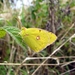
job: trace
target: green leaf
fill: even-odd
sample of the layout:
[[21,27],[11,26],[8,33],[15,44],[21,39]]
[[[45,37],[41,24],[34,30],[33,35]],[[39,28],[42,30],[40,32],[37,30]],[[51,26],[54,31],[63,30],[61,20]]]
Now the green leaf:
[[1,27],[0,29],[0,38],[4,37],[6,34],[6,33]]
[[17,44],[19,44],[25,51],[27,48],[27,47],[20,35],[19,36],[20,29],[19,29],[15,27],[9,26],[5,26],[1,28],[4,30],[14,39]]

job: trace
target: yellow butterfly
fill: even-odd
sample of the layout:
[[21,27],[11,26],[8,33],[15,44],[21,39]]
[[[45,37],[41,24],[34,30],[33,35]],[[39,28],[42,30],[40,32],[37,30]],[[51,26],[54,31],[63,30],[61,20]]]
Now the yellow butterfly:
[[19,33],[23,39],[24,41],[33,51],[38,52],[39,52],[45,48],[49,45],[53,43],[57,38],[57,37],[54,33],[50,32],[47,31],[42,29],[36,28],[28,28],[22,27],[21,32]]

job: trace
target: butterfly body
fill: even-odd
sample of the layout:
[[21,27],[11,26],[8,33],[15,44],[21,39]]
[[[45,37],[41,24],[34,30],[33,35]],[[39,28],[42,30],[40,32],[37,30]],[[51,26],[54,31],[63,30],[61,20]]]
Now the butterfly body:
[[21,36],[25,42],[33,51],[38,52],[39,52],[45,48],[49,45],[53,43],[57,38],[57,37],[54,33],[50,32],[47,31],[42,29],[36,28],[27,28],[23,27],[20,33]]

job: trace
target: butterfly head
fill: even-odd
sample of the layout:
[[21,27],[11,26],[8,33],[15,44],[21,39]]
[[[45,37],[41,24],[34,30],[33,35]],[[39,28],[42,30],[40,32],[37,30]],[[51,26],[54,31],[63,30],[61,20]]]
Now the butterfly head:
[[18,33],[23,37],[24,36],[26,29],[25,27],[22,27],[20,32]]

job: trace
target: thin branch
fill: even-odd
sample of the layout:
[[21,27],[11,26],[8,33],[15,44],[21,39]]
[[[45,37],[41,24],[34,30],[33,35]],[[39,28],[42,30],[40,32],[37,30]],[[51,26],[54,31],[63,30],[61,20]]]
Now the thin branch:
[[67,63],[62,65],[61,67],[63,67],[70,64],[75,62],[75,60],[68,62]]
[[[17,66],[22,64],[20,63],[0,63],[0,65],[4,65],[13,66]],[[27,66],[35,66],[33,65],[38,66],[40,65],[40,63],[38,64],[33,64],[35,63],[26,64],[26,63],[22,65]],[[57,64],[42,64],[45,65],[59,65]],[[64,63],[59,63],[62,64]]]
[[[4,65],[13,66],[17,66],[22,64],[20,63],[9,63],[5,62],[7,63],[0,63],[0,65]],[[40,63],[36,64],[32,63],[27,64],[29,63],[26,64],[26,63],[22,65],[27,66],[35,66],[33,65],[38,66],[42,63]],[[50,66],[54,65],[59,66],[57,65],[59,64],[42,64],[42,66],[52,65]],[[66,63],[60,63],[59,65],[67,64],[68,63],[70,64],[70,62],[64,62]],[[71,62],[75,62],[75,61],[71,61]]]
[[66,32],[61,39],[62,40],[67,34],[74,26],[74,22],[71,26],[70,28],[69,26],[69,28]]

